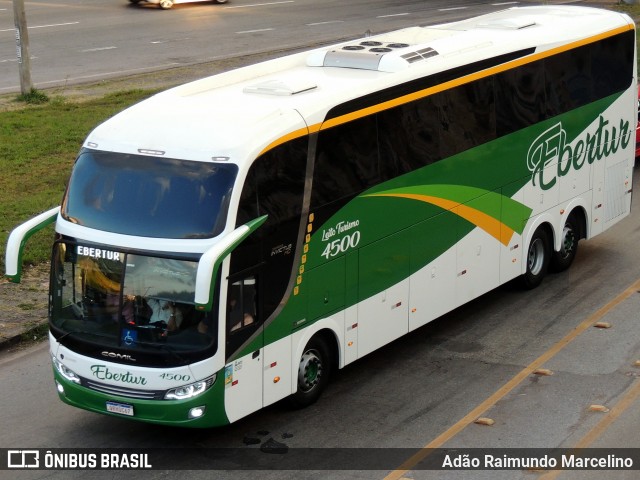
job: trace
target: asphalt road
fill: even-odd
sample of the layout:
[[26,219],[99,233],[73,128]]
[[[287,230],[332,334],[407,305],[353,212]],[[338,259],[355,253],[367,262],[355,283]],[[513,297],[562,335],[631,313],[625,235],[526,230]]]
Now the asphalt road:
[[[250,54],[291,49],[362,36],[368,30],[375,33],[411,26],[446,22],[530,2],[525,1],[421,0],[398,0],[391,2],[383,0],[322,0],[234,0],[222,5],[207,2],[175,5],[171,10],[162,10],[154,5],[134,5],[125,0],[30,0],[25,3],[30,49],[32,80],[36,88],[62,87],[73,84]],[[20,92],[12,0],[0,0],[0,93]]]

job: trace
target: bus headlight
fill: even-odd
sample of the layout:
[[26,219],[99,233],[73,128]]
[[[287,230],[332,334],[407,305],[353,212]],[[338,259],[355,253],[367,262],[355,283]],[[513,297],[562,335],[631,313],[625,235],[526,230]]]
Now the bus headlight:
[[175,388],[167,391],[164,398],[167,400],[181,400],[193,398],[201,394],[213,385],[216,379],[216,374],[203,380]]
[[79,376],[60,362],[57,359],[53,354],[52,356],[52,361],[54,366],[59,373],[66,379],[72,382],[79,384],[81,383]]

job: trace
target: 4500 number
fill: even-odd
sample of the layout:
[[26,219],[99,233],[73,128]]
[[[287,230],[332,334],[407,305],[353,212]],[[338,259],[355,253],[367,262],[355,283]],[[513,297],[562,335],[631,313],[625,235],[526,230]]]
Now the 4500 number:
[[178,374],[168,373],[164,373],[160,375],[160,378],[162,378],[166,380],[181,381],[189,381],[191,378],[191,376],[187,374]]
[[339,254],[344,253],[351,248],[355,248],[358,244],[360,240],[361,236],[360,231],[356,231],[351,234],[345,236],[340,239],[336,239],[328,243],[326,247],[321,255],[327,259],[337,256]]

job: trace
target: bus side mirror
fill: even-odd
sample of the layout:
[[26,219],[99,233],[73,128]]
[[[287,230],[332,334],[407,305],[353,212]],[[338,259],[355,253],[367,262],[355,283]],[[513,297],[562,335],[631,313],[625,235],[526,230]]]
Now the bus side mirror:
[[37,232],[55,221],[60,210],[59,206],[40,214],[15,228],[11,233],[8,239],[7,244],[5,260],[5,273],[10,282],[19,283],[21,279],[22,267],[22,257],[25,244],[30,237]]
[[198,311],[210,311],[213,304],[213,293],[214,282],[219,268],[223,260],[247,237],[263,224],[267,218],[267,214],[245,224],[237,228],[232,232],[224,237],[217,243],[206,251],[201,257],[197,268],[195,288],[195,306]]

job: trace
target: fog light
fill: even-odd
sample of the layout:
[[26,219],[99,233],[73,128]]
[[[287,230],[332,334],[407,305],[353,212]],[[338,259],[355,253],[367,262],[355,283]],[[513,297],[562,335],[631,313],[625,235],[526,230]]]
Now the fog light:
[[60,383],[56,381],[56,387],[59,394],[63,395],[65,394],[64,389],[64,388]]
[[189,410],[188,417],[190,419],[194,419],[202,417],[204,415],[206,407],[204,406],[198,406],[200,407],[195,407]]

